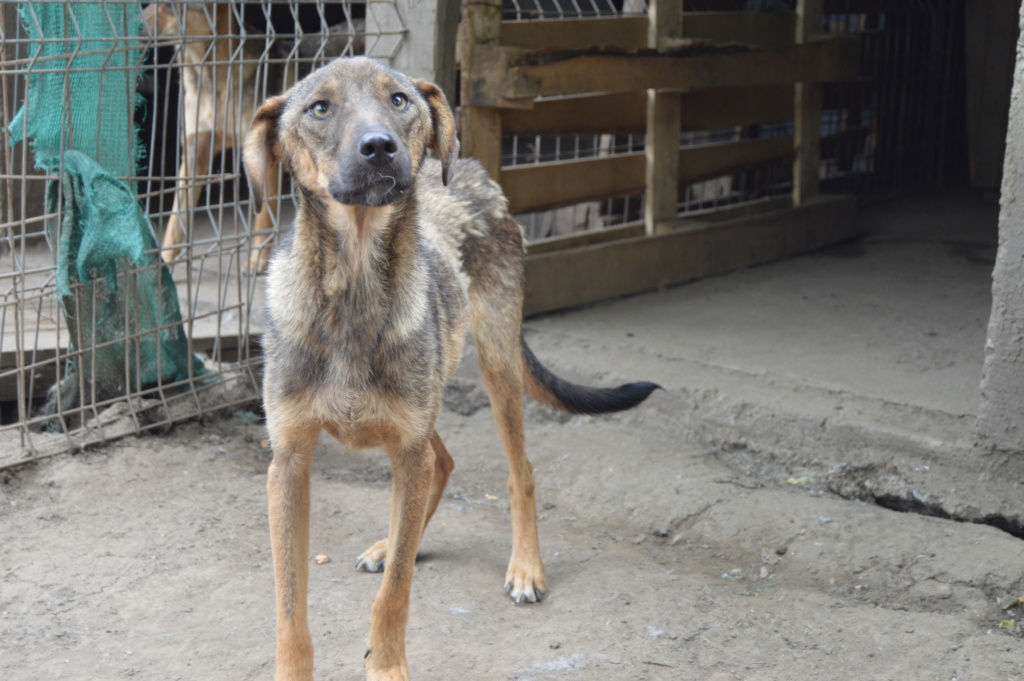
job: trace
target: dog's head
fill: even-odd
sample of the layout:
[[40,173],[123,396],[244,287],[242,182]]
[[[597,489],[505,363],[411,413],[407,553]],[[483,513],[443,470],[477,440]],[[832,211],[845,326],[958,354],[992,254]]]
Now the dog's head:
[[367,57],[337,58],[299,82],[282,95],[269,99],[256,113],[244,147],[244,162],[256,207],[260,205],[266,175],[275,163],[283,162],[298,184],[326,199],[353,206],[383,206],[393,203],[412,191],[416,175],[428,149],[432,149],[442,162],[442,180],[446,183],[458,150],[454,118],[443,92],[434,84],[409,78]]

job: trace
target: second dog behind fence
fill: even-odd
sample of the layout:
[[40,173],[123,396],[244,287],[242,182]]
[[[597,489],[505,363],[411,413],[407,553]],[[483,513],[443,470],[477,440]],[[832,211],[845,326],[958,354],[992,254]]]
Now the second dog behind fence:
[[[384,447],[394,470],[389,536],[369,547],[356,562],[361,569],[385,573],[372,609],[365,674],[373,681],[409,679],[404,646],[413,569],[421,537],[440,500],[454,463],[435,429],[446,382],[461,360],[466,331],[471,333],[480,358],[481,372],[509,464],[512,552],[505,577],[505,591],[517,603],[539,601],[547,587],[538,538],[532,469],[524,448],[523,393],[567,411],[592,414],[625,410],[642,402],[658,386],[647,382],[602,389],[574,385],[550,373],[532,354],[521,334],[525,256],[521,230],[509,214],[507,200],[477,162],[459,159],[453,115],[441,90],[429,82],[412,80],[366,57],[335,60],[258,108],[243,156],[253,195],[258,201],[276,164],[282,163],[292,174],[298,205],[294,228],[276,250],[268,267],[264,399],[273,457],[267,484],[276,591],[278,681],[309,681],[313,668],[312,641],[306,619],[308,570],[311,458],[322,429],[350,448]],[[431,149],[439,160],[425,159]]]
[[[265,40],[249,27],[244,30],[233,3],[154,3],[144,7],[143,22],[151,36],[172,41],[176,48],[175,59],[180,66],[181,94],[179,115],[180,135],[180,156],[173,205],[164,230],[161,255],[165,262],[173,262],[191,238],[195,210],[203,187],[213,180],[209,175],[213,158],[228,151],[241,149],[243,138],[256,109],[265,97],[282,92],[299,74],[308,73],[313,60],[350,52],[363,52],[365,25],[361,19],[331,27],[324,37],[317,35],[297,42],[279,38],[268,48]],[[268,172],[266,197],[250,231],[252,237],[249,257],[243,261],[242,269],[254,275],[263,271],[270,250],[266,243],[273,232],[278,212],[278,172]],[[297,63],[285,63],[290,51],[299,57]]]

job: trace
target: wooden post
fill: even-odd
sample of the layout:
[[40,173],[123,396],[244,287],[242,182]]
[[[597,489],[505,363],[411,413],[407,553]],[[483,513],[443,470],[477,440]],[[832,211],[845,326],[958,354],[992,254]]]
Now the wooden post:
[[[658,226],[676,219],[678,202],[679,142],[681,123],[681,95],[675,91],[647,90],[645,197],[645,231],[649,236],[663,230]],[[671,41],[682,37],[682,0],[651,0],[648,6],[648,47],[664,50]]]
[[480,161],[493,179],[501,183],[501,149],[502,131],[500,110],[496,108],[468,106],[474,84],[470,71],[470,61],[482,56],[476,46],[499,46],[501,41],[502,0],[464,0],[462,7],[462,22],[460,27],[457,58],[462,72],[460,84],[461,105],[460,118],[461,140],[461,152],[463,156],[475,158]]
[[[820,189],[820,153],[822,114],[822,89],[819,83],[796,83],[794,97],[794,145],[795,157],[793,169],[793,205],[799,206],[816,196]],[[823,0],[797,0],[796,43],[806,43],[822,32],[823,10]]]
[[457,37],[457,30],[460,18],[461,8],[461,0],[437,0],[434,57],[434,81],[442,90],[454,108],[456,100],[456,66],[455,49]]

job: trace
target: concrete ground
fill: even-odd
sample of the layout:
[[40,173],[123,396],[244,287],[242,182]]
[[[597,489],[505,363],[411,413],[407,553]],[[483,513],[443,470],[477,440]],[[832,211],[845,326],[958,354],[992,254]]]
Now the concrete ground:
[[[973,451],[991,296],[991,276],[998,240],[998,205],[963,189],[874,202],[860,210],[861,239],[806,255],[666,290],[527,321],[527,328],[538,331],[538,352],[545,352],[544,338],[563,335],[585,348],[590,338],[618,338],[617,348],[628,349],[631,371],[676,387],[697,414],[700,428],[785,457],[814,442],[824,457],[818,467],[839,464],[886,469],[893,448],[921,459],[895,479],[869,481],[878,488],[864,496],[902,497],[888,500],[898,506],[971,520],[1007,513],[1010,525],[1024,529],[1012,493],[1009,505],[1001,505],[991,488],[1005,483],[1017,491],[1019,463]],[[948,458],[958,467],[947,469],[948,479],[921,461]],[[587,355],[588,363],[614,367],[616,349],[598,359]],[[980,487],[956,483],[968,470],[983,483]]]
[[[665,387],[637,409],[606,417],[568,417],[531,403],[526,409],[528,448],[536,470],[539,525],[550,593],[541,605],[515,607],[500,592],[509,541],[504,459],[473,361],[459,369],[437,428],[457,462],[448,490],[421,546],[413,591],[408,653],[413,679],[788,681],[858,680],[984,681],[1019,678],[1024,670],[1020,598],[1024,591],[1020,462],[974,449],[973,438],[987,322],[997,209],[960,192],[875,203],[862,211],[865,238],[836,248],[664,291],[527,320],[524,333],[538,357],[559,374],[595,385],[649,378]],[[0,487],[0,679],[270,679],[273,675],[272,581],[263,490],[267,462],[262,427],[244,411],[9,472]],[[310,615],[319,679],[360,679],[370,605],[380,577],[356,572],[351,562],[386,529],[390,473],[378,452],[345,452],[325,437],[315,456],[311,553],[328,559],[310,564]]]
[[704,371],[740,375],[755,383],[768,381],[812,387],[830,393],[932,410],[955,416],[976,415],[991,292],[991,272],[996,250],[998,207],[961,192],[884,201],[864,208],[860,218],[863,239],[811,254],[663,291],[550,316],[528,323],[535,328],[584,335],[595,332],[633,333],[629,342],[647,354],[671,359],[668,370],[680,363],[692,363]]

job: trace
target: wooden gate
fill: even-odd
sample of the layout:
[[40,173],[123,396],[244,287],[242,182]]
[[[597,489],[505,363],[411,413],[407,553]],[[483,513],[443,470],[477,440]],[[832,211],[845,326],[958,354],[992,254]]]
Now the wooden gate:
[[[683,13],[681,0],[649,0],[646,15],[531,21],[503,21],[503,0],[475,0],[463,3],[458,46],[463,154],[479,159],[506,190],[514,213],[528,213],[614,197],[643,195],[643,219],[615,227],[529,244],[526,315],[661,287],[784,257],[854,236],[855,198],[819,195],[819,152],[822,121],[821,83],[856,79],[860,47],[858,37],[823,34],[822,0],[798,0],[796,13],[754,12]],[[793,160],[792,195],[702,214],[699,219],[680,217],[679,187],[730,174],[774,159]],[[510,135],[618,135],[645,134],[645,150],[522,166],[502,165],[502,139]],[[792,119],[792,134],[680,148],[681,131],[714,130],[732,126],[749,126]]]

